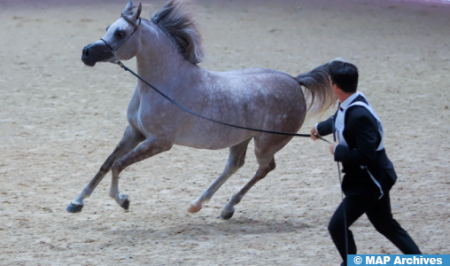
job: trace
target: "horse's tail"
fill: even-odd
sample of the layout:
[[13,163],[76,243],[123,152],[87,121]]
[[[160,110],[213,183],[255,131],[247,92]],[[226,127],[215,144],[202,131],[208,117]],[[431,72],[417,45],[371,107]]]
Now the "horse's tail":
[[337,99],[330,86],[328,77],[329,75],[329,62],[313,69],[306,73],[298,75],[296,78],[300,85],[304,87],[305,97],[308,104],[307,117],[308,119],[320,114],[321,117],[327,109],[335,103]]

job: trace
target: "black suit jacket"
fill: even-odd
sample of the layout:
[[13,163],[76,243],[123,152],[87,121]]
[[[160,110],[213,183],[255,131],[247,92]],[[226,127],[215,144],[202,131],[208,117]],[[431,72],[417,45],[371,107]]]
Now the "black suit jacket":
[[[370,175],[371,174],[380,185],[384,193],[388,192],[395,182],[397,178],[393,165],[388,158],[385,149],[376,151],[381,141],[381,136],[379,132],[377,119],[373,116],[367,108],[360,106],[350,106],[346,112],[344,120],[345,127],[343,133],[344,138],[347,142],[348,146],[338,145],[335,151],[335,161],[342,162],[344,174],[343,189],[346,195],[371,192],[381,194],[380,190]],[[319,135],[324,136],[332,133],[337,113],[325,121],[318,124],[317,128]],[[351,102],[361,101],[367,103],[364,97],[359,96]]]

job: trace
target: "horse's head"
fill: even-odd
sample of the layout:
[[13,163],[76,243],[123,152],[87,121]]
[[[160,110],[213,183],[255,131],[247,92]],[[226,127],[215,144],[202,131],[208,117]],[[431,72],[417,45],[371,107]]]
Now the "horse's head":
[[128,60],[135,56],[137,51],[136,38],[131,38],[132,36],[137,30],[140,23],[140,15],[142,8],[141,3],[137,8],[133,5],[131,0],[128,3],[121,17],[112,24],[107,27],[105,35],[99,40],[84,47],[82,53],[82,60],[85,65],[93,66],[98,62],[113,62],[117,60],[113,53],[113,49],[116,53],[117,57],[122,60]]

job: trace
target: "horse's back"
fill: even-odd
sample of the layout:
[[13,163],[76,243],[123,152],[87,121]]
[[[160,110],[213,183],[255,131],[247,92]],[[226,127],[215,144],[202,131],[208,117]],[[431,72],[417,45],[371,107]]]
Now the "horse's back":
[[286,73],[276,70],[264,68],[246,68],[248,69],[243,69],[221,72],[210,72],[219,76],[229,78],[238,78],[257,77],[265,79],[269,79],[284,80],[289,82],[290,83],[295,84],[295,86],[300,85],[295,80],[293,77]]
[[286,104],[291,102],[303,105],[305,100],[300,84],[291,76],[286,73],[272,69],[260,68],[250,68],[224,72],[212,72],[216,76],[215,83],[216,92],[232,95],[238,98],[242,97],[246,100],[256,99],[263,100],[268,104],[272,103],[274,104],[278,101],[284,102]]

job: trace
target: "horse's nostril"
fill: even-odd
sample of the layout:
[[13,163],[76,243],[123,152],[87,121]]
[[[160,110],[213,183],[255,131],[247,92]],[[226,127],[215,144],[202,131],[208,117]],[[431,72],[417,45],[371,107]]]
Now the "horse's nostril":
[[83,55],[86,57],[90,56],[89,55],[89,49],[87,45],[86,47],[84,47],[83,51]]

